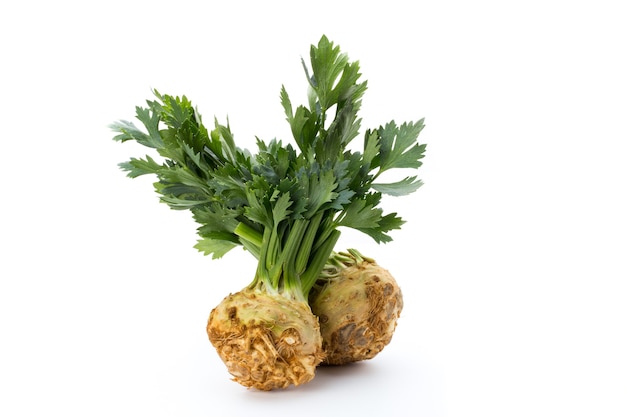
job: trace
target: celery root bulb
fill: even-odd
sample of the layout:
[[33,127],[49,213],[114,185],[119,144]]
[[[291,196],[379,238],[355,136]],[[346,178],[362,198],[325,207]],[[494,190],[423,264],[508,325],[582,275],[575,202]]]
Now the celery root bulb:
[[266,391],[305,383],[313,379],[316,367],[323,359],[322,341],[317,317],[313,315],[307,303],[293,300],[278,294],[271,294],[248,289],[228,296],[211,312],[207,326],[207,332],[210,340],[235,381],[244,386]]
[[372,259],[363,257],[354,250],[350,255],[343,253],[334,259],[342,259],[336,266],[325,269],[325,275],[318,281],[321,285],[311,293],[309,300],[313,313],[319,317],[325,356],[324,364],[338,365],[374,358],[391,340],[403,306],[403,300],[401,290],[392,275],[380,266]]

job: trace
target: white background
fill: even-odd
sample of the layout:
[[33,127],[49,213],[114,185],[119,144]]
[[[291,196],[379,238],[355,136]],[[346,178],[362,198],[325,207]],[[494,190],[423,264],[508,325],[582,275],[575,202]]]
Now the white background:
[[[626,416],[626,205],[624,197],[626,174],[626,16],[615,1],[417,1],[212,2],[111,0],[106,2],[41,1],[5,2],[0,8],[1,235],[0,328],[0,415],[135,416],[297,415],[518,416]],[[127,179],[116,164],[145,152],[132,144],[113,143],[107,124],[119,119],[129,119],[154,89],[191,98],[209,123],[214,115],[224,122],[227,115],[240,146],[253,147],[254,136],[289,138],[278,95],[282,83],[299,103],[307,87],[299,60],[324,33],[361,65],[364,80],[370,80],[362,111],[364,127],[427,117],[422,139],[429,147],[420,174],[426,185],[410,197],[386,200],[385,209],[399,212],[408,222],[390,244],[379,247],[361,235],[345,232],[340,246],[356,246],[391,271],[403,288],[406,306],[393,341],[375,360],[345,368],[321,369],[311,384],[280,392],[262,393],[233,384],[203,331],[209,312],[224,296],[245,286],[253,277],[255,263],[239,250],[215,262],[194,251],[195,226],[187,214],[158,203],[149,178]]]

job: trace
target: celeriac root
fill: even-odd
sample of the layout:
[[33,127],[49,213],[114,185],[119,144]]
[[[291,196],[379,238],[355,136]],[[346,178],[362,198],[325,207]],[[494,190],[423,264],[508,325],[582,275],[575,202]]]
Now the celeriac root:
[[278,294],[269,294],[247,289],[228,296],[211,312],[207,326],[207,332],[210,340],[235,381],[244,386],[266,391],[306,383],[313,379],[316,366],[323,360],[322,341],[318,321],[306,303],[289,299]]
[[319,318],[325,356],[324,364],[338,365],[374,358],[391,340],[403,306],[403,300],[401,290],[392,275],[380,266],[372,259],[363,257],[353,250],[350,254],[340,253],[341,264],[326,269],[325,276],[321,277],[319,282],[321,286],[311,293],[309,300],[313,313]]

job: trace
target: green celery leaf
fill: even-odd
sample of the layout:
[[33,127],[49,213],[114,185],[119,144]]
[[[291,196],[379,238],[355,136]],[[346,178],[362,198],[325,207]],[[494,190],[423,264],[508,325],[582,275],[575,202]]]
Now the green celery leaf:
[[396,213],[392,213],[386,215],[382,217],[379,223],[379,231],[382,233],[377,241],[382,242],[388,242],[392,240],[386,233],[386,232],[399,229],[406,222],[399,217],[398,217]]
[[370,204],[365,200],[356,200],[350,203],[345,209],[337,224],[340,226],[352,228],[362,231],[365,229],[372,229],[377,228],[382,215],[382,210],[380,209],[374,208],[374,205]]
[[[254,222],[261,224],[264,228],[272,229],[274,225],[273,221],[272,210],[268,200],[268,196],[265,190],[269,190],[269,187],[265,181],[261,178],[255,178],[255,181],[253,182],[256,186],[249,185],[246,189],[246,198],[248,202],[248,206],[244,207],[244,213],[245,217]],[[265,186],[261,185],[265,182]]]
[[[147,147],[156,148],[162,146],[162,140],[158,132],[154,135],[149,135],[140,130],[133,122],[123,120],[110,124],[109,126],[113,131],[121,133],[113,137],[114,140],[122,142],[133,140]],[[138,115],[143,111],[147,109],[142,109],[138,107],[137,109]]]
[[212,138],[208,145],[210,150],[216,154],[219,160],[229,161],[233,163],[237,162],[237,155],[239,151],[234,142],[234,136],[227,120],[227,125],[220,125],[215,118],[215,129],[211,131],[210,137]]
[[162,183],[170,185],[180,184],[194,188],[198,194],[204,197],[210,197],[212,194],[209,184],[201,178],[196,175],[190,170],[177,165],[167,170],[163,170],[159,173],[159,177]]
[[[351,79],[355,77],[358,78],[358,63],[351,64],[357,68],[351,68],[346,54],[340,52],[340,48],[336,46],[324,35],[320,40],[317,46],[312,45],[310,52],[311,64],[313,76],[309,76],[311,84],[317,95],[322,112],[329,108],[337,102],[341,93],[345,93],[345,88],[352,85]],[[345,78],[342,83],[335,83],[342,73],[346,73]]]
[[194,219],[198,223],[202,225],[198,229],[199,234],[204,237],[212,237],[211,233],[223,232],[229,234],[233,234],[240,222],[238,218],[243,212],[243,208],[233,209],[229,209],[224,207],[219,204],[213,204],[209,205],[203,205],[192,210]]
[[138,107],[136,109],[136,118],[142,122],[148,131],[150,142],[147,146],[157,148],[163,145],[159,130],[159,124],[161,119],[160,106],[154,102],[148,101],[150,109]]
[[[368,227],[366,222],[356,226],[350,226],[373,238],[378,243],[387,243],[393,240],[387,232],[395,229],[399,229],[404,222],[401,218],[397,217],[395,213],[394,213],[378,217],[375,225]],[[379,209],[375,209],[375,210],[379,214],[383,212]]]
[[381,193],[393,196],[402,196],[407,195],[417,190],[423,183],[414,176],[410,177],[407,177],[400,181],[392,183],[375,183],[371,184],[371,188]]
[[380,142],[379,158],[375,158],[374,164],[380,167],[379,173],[394,168],[411,168],[415,169],[419,168],[422,164],[420,160],[424,155],[426,145],[420,145],[417,141],[418,136],[424,126],[423,119],[415,123],[403,123],[399,128],[393,121],[378,129],[378,134]]
[[349,104],[339,110],[335,118],[330,125],[328,130],[323,138],[316,143],[316,152],[317,160],[321,163],[325,161],[336,161],[342,154],[347,145],[354,137],[358,135],[361,120],[357,118],[352,105]]
[[306,211],[304,214],[305,218],[309,218],[316,214],[325,203],[332,202],[337,195],[337,194],[333,192],[336,187],[335,177],[333,172],[329,170],[325,170],[318,173],[312,173],[308,176],[303,176],[302,179],[308,189],[308,194]]
[[370,168],[374,160],[378,154],[380,149],[380,143],[377,130],[369,130],[365,133],[364,142],[364,148],[362,164],[368,171]]
[[230,241],[224,240],[205,238],[201,238],[194,247],[205,255],[212,255],[212,259],[216,259],[220,258],[235,247],[238,245]]
[[292,203],[289,193],[283,193],[278,197],[274,197],[272,213],[274,228],[282,221],[287,218],[290,213],[289,208]]
[[122,170],[127,171],[128,177],[133,178],[148,174],[155,174],[159,172],[164,167],[154,161],[155,160],[146,154],[146,159],[142,159],[132,158],[128,161],[120,164],[119,165]]

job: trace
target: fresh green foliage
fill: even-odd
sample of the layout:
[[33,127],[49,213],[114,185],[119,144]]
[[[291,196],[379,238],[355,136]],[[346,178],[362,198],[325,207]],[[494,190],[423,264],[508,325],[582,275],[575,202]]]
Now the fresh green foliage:
[[311,70],[303,63],[309,86],[308,105],[293,106],[285,88],[281,88],[280,99],[297,148],[275,139],[267,142],[257,139],[257,151],[253,154],[237,147],[229,125],[222,125],[216,119],[212,131],[206,128],[197,110],[186,97],[176,97],[155,92],[156,100],[147,101],[147,107],[136,107],[136,118],[143,124],[147,133],[125,120],[110,125],[118,134],[113,139],[122,142],[133,140],[156,151],[163,161],[159,162],[152,157],[134,158],[119,165],[132,178],[152,173],[159,179],[154,185],[162,200],[174,209],[190,210],[199,226],[197,249],[218,259],[236,246],[242,246],[255,256],[259,263],[253,285],[305,299],[337,242],[340,227],[354,228],[370,236],[378,243],[391,241],[390,231],[401,227],[403,220],[395,213],[384,214],[379,205],[383,194],[402,196],[415,191],[422,183],[414,175],[392,183],[378,182],[382,174],[395,169],[418,169],[426,147],[416,141],[424,125],[422,120],[397,126],[395,122],[365,132],[362,151],[350,151],[347,146],[358,136],[361,124],[358,114],[367,84],[360,81],[359,62],[350,62],[346,54],[323,36],[317,46],[312,45],[310,50]]

